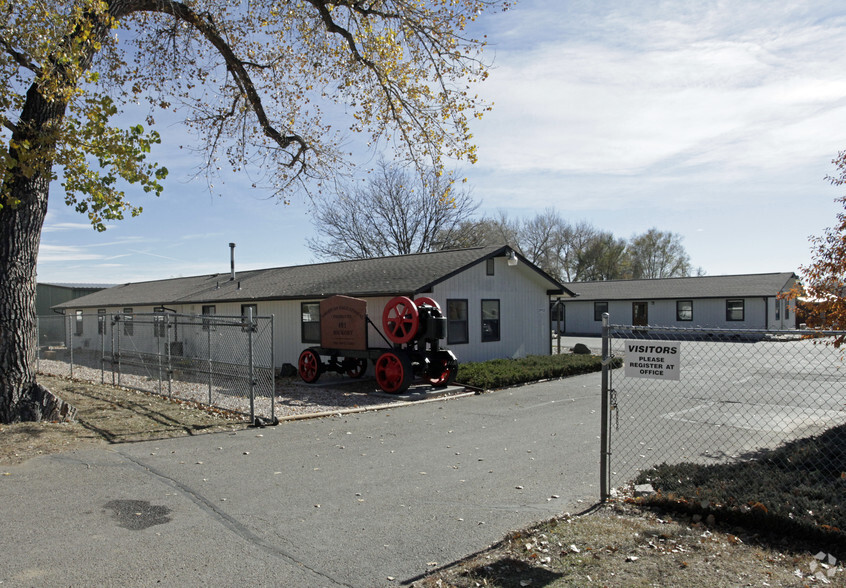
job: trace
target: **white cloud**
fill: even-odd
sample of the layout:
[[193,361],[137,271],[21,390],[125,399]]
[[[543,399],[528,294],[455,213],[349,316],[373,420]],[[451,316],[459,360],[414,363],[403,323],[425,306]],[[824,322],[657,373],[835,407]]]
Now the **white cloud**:
[[78,261],[89,261],[103,259],[103,255],[89,252],[88,247],[42,244],[39,246],[39,263]]
[[498,67],[480,90],[495,102],[494,111],[475,127],[482,167],[518,172],[536,172],[637,174],[661,165],[660,173],[667,173],[677,166],[719,165],[722,172],[758,170],[797,164],[797,156],[807,161],[830,156],[832,141],[821,141],[819,130],[843,127],[846,122],[846,54],[841,49],[846,27],[836,25],[797,27],[789,29],[752,27],[729,37],[717,37],[710,28],[666,20],[629,23],[616,33],[624,38],[605,37],[598,41],[590,34],[512,53],[498,52]]
[[60,223],[50,222],[49,217],[42,230],[44,233],[65,231],[72,230],[78,230],[82,229],[91,230],[91,225],[86,223],[80,223],[62,222]]

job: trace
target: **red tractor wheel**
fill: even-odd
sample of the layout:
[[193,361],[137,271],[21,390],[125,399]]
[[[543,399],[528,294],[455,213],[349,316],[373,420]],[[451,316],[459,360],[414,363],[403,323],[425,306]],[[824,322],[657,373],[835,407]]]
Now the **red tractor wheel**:
[[409,357],[404,353],[400,351],[386,351],[376,360],[375,367],[375,377],[380,388],[387,393],[398,394],[404,392],[409,388],[412,378],[412,366]]
[[298,372],[302,380],[309,384],[317,381],[322,371],[322,364],[318,353],[313,349],[310,348],[303,351],[300,355],[298,363]]
[[363,377],[367,369],[367,360],[360,358],[346,358],[344,361],[344,366],[346,369],[346,374],[351,378],[357,379]]
[[414,300],[415,305],[419,308],[424,305],[431,306],[435,308],[440,312],[441,310],[440,306],[434,299],[427,297],[419,297]]
[[432,386],[437,387],[445,386],[454,380],[457,371],[453,365],[448,360],[435,360],[429,369],[429,375],[427,376],[427,380]]
[[395,343],[400,344],[404,344],[410,341],[417,335],[419,323],[419,315],[417,307],[413,301],[407,297],[403,296],[397,296],[390,300],[383,312],[382,324],[388,338]]
[[454,382],[458,372],[458,362],[454,354],[447,350],[442,350],[429,356],[429,361],[426,369],[425,378],[432,386],[439,387],[448,386]]

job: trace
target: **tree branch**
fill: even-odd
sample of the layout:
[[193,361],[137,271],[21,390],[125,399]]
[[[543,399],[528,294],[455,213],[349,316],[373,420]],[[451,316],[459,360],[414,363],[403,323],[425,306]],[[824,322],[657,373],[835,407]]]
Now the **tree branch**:
[[0,44],[5,52],[13,58],[13,60],[23,67],[30,70],[37,75],[41,75],[41,68],[37,65],[28,59],[26,55],[18,51],[11,46],[5,38],[0,38]]
[[210,15],[202,16],[183,3],[164,0],[140,0],[127,3],[126,14],[137,12],[147,12],[168,14],[191,25],[220,53],[228,70],[232,75],[238,88],[256,116],[263,133],[284,151],[296,144],[296,150],[291,154],[291,158],[287,165],[293,168],[298,164],[302,167],[307,167],[304,158],[310,147],[304,138],[295,133],[283,134],[272,125],[266,112],[261,98],[247,70],[247,66],[257,66],[252,63],[243,61],[237,57],[229,44],[222,36]]

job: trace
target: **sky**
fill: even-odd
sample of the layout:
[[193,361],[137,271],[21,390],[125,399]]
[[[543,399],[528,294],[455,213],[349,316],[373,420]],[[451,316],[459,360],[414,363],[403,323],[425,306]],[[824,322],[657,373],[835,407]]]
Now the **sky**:
[[[473,25],[472,34],[488,36],[486,55],[494,67],[478,91],[494,108],[472,126],[479,162],[459,168],[482,214],[528,219],[552,207],[570,223],[585,221],[622,239],[654,228],[679,234],[692,263],[710,275],[798,271],[811,262],[810,236],[822,235],[841,209],[833,200],[845,192],[825,179],[836,172],[831,161],[846,145],[846,5],[841,2],[660,1],[616,0],[601,1],[520,0],[510,11],[485,14]],[[60,186],[54,184],[39,253],[39,282],[114,284],[230,271],[229,243],[234,241],[237,270],[316,263],[306,241],[317,234],[306,197],[294,197],[289,205],[277,202],[270,193],[252,188],[249,176],[234,177],[212,194],[205,180],[195,176],[199,161],[176,146],[184,142],[184,130],[176,123],[158,129],[164,141],[151,155],[171,170],[160,199],[130,192],[130,201],[144,207],[142,215],[110,224],[104,233],[95,232],[84,217],[64,205]]]

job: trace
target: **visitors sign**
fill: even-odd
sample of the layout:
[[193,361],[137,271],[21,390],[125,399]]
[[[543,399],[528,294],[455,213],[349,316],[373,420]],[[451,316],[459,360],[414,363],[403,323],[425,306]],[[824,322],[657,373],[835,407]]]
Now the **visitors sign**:
[[650,378],[669,380],[680,380],[680,342],[647,342],[637,341],[625,341],[625,375],[629,377]]

